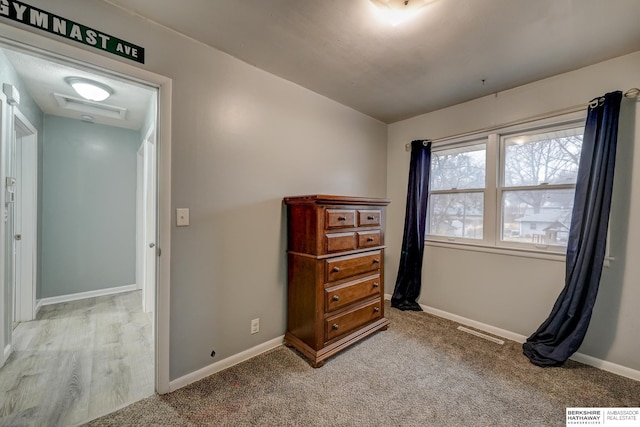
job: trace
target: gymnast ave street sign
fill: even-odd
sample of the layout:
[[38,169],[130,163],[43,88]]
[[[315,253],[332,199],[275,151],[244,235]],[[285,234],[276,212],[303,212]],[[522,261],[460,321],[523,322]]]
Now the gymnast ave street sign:
[[145,50],[141,47],[105,33],[21,2],[16,0],[0,0],[0,17],[6,18],[83,44],[101,50],[144,64],[145,56]]

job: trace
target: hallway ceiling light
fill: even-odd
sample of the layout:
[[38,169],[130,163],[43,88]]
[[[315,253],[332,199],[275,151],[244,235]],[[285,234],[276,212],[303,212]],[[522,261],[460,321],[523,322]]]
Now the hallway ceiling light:
[[406,21],[415,16],[421,9],[424,6],[430,1],[426,0],[370,0],[384,20],[385,20],[394,26]]
[[103,101],[113,94],[113,89],[107,85],[84,78],[78,77],[67,77],[65,80],[80,96],[88,100],[95,101]]

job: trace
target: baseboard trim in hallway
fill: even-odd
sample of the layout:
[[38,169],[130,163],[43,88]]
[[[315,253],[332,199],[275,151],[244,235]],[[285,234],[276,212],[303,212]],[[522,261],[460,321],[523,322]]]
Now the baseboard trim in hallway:
[[110,295],[138,290],[137,285],[135,284],[121,286],[97,290],[96,290],[65,295],[43,298],[37,301],[36,308],[36,313],[43,306],[91,298]]

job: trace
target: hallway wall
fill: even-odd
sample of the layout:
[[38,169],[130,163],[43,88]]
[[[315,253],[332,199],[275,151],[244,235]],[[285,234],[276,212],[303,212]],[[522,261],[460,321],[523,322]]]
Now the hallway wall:
[[43,189],[42,290],[39,299],[135,284],[135,240],[136,162],[137,150],[140,140],[140,132],[49,115],[45,115],[44,125],[43,174]]

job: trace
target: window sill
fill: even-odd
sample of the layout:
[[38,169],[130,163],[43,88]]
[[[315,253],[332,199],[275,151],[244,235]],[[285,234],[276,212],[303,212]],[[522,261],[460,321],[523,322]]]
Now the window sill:
[[497,254],[501,255],[531,258],[548,260],[558,262],[565,262],[565,253],[554,253],[543,251],[537,251],[529,249],[525,249],[500,247],[474,243],[466,241],[464,242],[455,242],[455,243],[436,240],[425,239],[425,243],[427,246],[480,252]]
[[[511,256],[538,259],[546,260],[556,262],[565,262],[566,258],[566,253],[554,253],[546,251],[538,251],[530,249],[524,249],[508,247],[500,247],[474,243],[466,241],[462,242],[459,241],[455,243],[436,240],[427,239],[425,241],[425,246],[444,248],[458,250],[479,252],[496,254],[506,256]],[[604,263],[604,267],[610,267],[610,262],[616,259],[612,257],[606,257]]]

